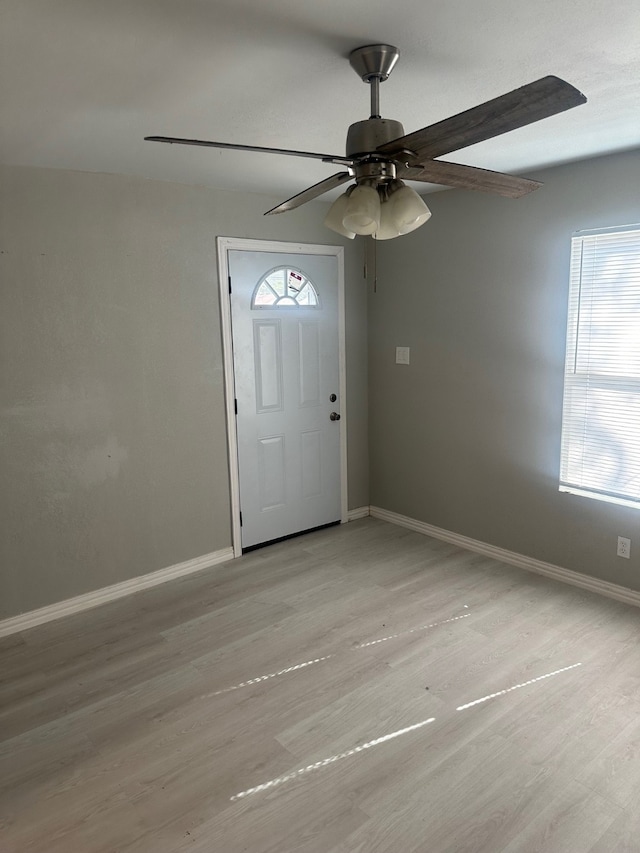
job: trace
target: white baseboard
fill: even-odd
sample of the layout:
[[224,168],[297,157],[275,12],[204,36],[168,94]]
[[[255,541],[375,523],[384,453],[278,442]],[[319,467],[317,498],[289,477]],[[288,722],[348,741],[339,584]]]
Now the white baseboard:
[[234,558],[233,548],[226,548],[128,580],[15,616],[0,621],[0,637],[5,636],[74,614],[161,584],[214,566]]
[[465,549],[482,554],[508,564],[627,603],[636,606],[640,606],[640,592],[624,587],[504,549],[387,510],[371,506],[370,511],[371,516],[453,544]]
[[[371,516],[450,543],[467,550],[482,554],[508,564],[636,606],[640,606],[640,592],[608,582],[482,542],[382,508],[365,506],[348,511],[348,521]],[[233,559],[233,549],[229,547],[141,576],[0,621],[0,637],[6,636],[71,615],[190,574],[195,573]]]
[[352,521],[367,517],[370,515],[370,506],[363,506],[355,509],[348,510],[347,521]]

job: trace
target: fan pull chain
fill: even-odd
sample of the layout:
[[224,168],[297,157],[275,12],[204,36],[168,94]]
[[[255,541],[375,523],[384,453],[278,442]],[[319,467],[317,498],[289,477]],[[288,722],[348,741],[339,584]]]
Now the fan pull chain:
[[377,240],[373,240],[373,253],[374,265],[373,263],[374,269],[374,293],[377,293]]
[[[373,281],[373,292],[377,293],[377,242],[374,238],[373,243],[373,253],[371,259],[371,270]],[[369,274],[370,270],[368,261],[369,259],[369,251],[370,241],[366,240],[364,242],[364,269],[363,269],[365,281],[368,281],[370,277]]]

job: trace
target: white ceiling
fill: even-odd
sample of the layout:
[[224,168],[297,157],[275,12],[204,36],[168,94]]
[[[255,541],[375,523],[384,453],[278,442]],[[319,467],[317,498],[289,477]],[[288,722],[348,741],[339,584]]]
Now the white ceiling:
[[522,175],[542,166],[640,146],[640,3],[636,0],[413,0],[151,0],[3,0],[0,39],[1,160],[5,163],[125,174],[232,189],[274,193],[285,198],[337,171],[337,167],[306,159],[143,142],[144,135],[167,135],[343,154],[347,126],[369,115],[369,89],[350,68],[346,56],[357,46],[381,41],[398,46],[402,56],[388,81],[381,86],[381,115],[401,121],[408,133],[551,73],[562,77],[587,94],[588,104],[456,153],[445,159]]

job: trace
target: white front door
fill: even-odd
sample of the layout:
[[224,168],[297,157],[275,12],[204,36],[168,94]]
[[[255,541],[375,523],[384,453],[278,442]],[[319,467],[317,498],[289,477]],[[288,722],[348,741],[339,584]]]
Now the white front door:
[[242,548],[246,548],[341,520],[340,437],[344,422],[341,418],[338,320],[339,316],[338,261],[335,255],[301,254],[233,250],[228,252],[235,388]]

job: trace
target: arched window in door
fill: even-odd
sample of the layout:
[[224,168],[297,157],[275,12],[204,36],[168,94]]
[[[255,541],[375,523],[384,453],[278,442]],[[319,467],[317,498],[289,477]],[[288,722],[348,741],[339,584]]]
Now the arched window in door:
[[269,308],[320,308],[318,293],[312,282],[301,270],[286,266],[274,268],[261,278],[253,293],[251,305],[252,309]]

